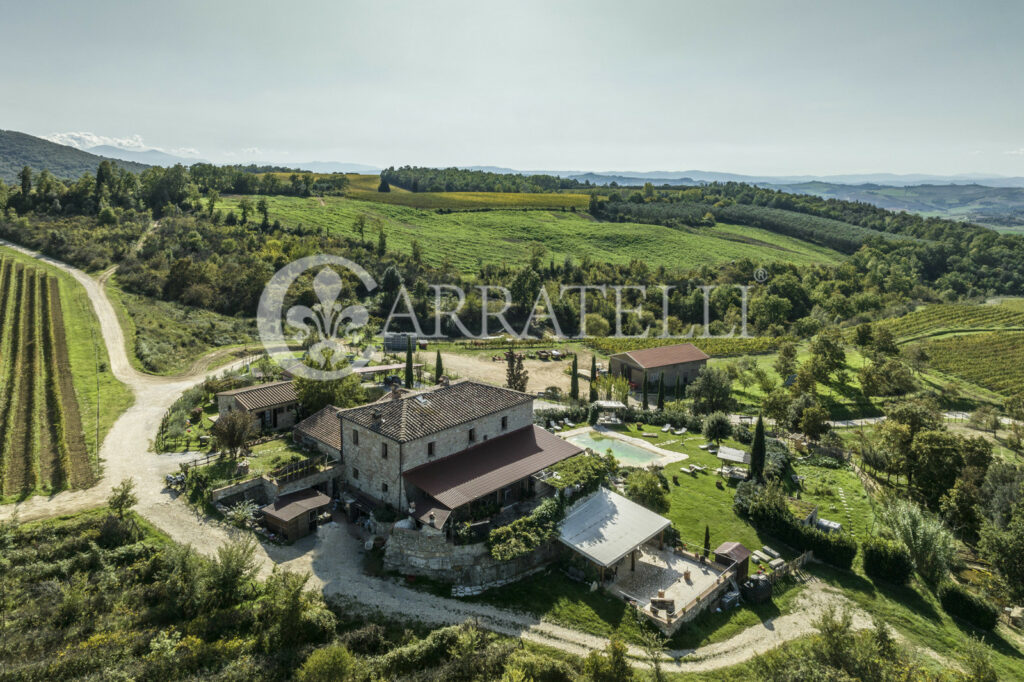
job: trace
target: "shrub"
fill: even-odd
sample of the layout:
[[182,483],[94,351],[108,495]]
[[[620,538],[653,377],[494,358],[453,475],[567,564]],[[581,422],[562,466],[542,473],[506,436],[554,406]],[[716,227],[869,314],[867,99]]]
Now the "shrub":
[[879,514],[879,521],[891,531],[893,537],[903,543],[909,549],[916,571],[931,585],[937,585],[945,578],[956,559],[956,544],[952,535],[940,519],[926,512],[914,503],[902,500],[896,500],[883,506]]
[[357,629],[344,633],[341,638],[343,644],[352,652],[362,655],[380,655],[392,647],[388,639],[386,630],[382,625],[375,623],[370,623]]
[[455,645],[463,626],[450,626],[432,632],[425,638],[392,650],[379,659],[378,668],[384,679],[394,679],[399,676],[409,674],[435,666],[445,658],[451,648]]
[[895,584],[904,584],[909,578],[914,568],[913,561],[909,549],[902,543],[875,537],[868,537],[862,544],[864,570],[871,578],[885,580]]
[[296,679],[302,682],[324,682],[343,681],[355,679],[355,674],[360,666],[358,661],[343,645],[331,645],[313,651],[303,664],[296,674]]
[[662,513],[667,511],[669,507],[668,495],[662,482],[664,478],[659,478],[658,474],[651,471],[641,469],[632,471],[626,480],[625,489],[626,497],[656,512]]
[[734,427],[733,436],[740,444],[749,445],[753,442],[753,434],[749,428],[745,425],[741,424]]
[[997,622],[999,613],[998,609],[981,598],[969,592],[958,584],[951,582],[945,582],[939,587],[938,596],[944,610],[951,615],[962,619],[983,630],[990,630],[994,628]]
[[564,510],[559,500],[555,498],[548,498],[542,502],[530,515],[516,520],[509,524],[492,530],[487,538],[492,558],[501,561],[506,561],[518,558],[536,550],[545,542],[552,538],[557,528],[557,523],[562,517]]
[[782,441],[773,438],[766,440],[766,454],[764,470],[764,475],[766,480],[777,479],[782,479],[790,463],[790,452],[788,448]]

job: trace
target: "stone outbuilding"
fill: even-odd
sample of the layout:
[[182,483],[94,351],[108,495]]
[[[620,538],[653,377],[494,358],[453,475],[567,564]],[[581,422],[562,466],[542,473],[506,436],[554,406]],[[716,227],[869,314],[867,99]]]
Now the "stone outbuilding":
[[289,380],[261,384],[217,393],[218,415],[222,417],[233,411],[240,410],[255,416],[262,430],[278,430],[290,428],[295,424],[298,407],[298,401],[293,382]]
[[695,380],[701,368],[705,366],[710,357],[691,343],[685,343],[619,353],[611,356],[609,362],[609,373],[614,376],[622,376],[635,385],[641,385],[645,371],[649,385],[656,386],[663,376],[666,388],[673,388],[678,381],[684,386]]
[[263,507],[264,523],[272,531],[292,541],[299,539],[315,531],[321,515],[329,511],[331,500],[329,496],[313,488],[309,488],[289,494],[280,496],[273,502]]

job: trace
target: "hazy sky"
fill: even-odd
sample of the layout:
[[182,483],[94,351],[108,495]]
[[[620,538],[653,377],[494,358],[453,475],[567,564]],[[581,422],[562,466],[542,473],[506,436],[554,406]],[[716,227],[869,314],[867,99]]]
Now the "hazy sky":
[[0,1],[0,127],[41,135],[76,132],[172,151],[190,149],[210,160],[284,162],[327,160],[383,165],[501,165],[523,169],[708,170],[768,174],[878,172],[1024,174],[1024,1],[864,1],[536,2],[281,2],[20,2]]

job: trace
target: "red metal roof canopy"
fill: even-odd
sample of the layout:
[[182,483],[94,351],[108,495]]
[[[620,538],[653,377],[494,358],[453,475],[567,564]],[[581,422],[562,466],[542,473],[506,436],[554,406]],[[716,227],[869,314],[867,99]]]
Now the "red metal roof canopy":
[[420,489],[451,510],[482,496],[496,491],[561,461],[581,453],[581,448],[548,432],[536,425],[531,425],[501,437],[482,442],[472,447],[434,462],[427,463],[403,474],[406,481]]

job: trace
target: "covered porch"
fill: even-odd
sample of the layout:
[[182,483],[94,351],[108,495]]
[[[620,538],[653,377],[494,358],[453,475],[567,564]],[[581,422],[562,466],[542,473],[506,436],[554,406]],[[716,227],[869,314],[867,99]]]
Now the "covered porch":
[[663,545],[663,533],[671,525],[669,520],[612,491],[602,487],[584,499],[579,501],[568,511],[560,529],[560,541],[590,561],[599,569],[602,583],[607,579],[615,579],[619,572],[635,572],[642,545],[656,539],[659,547]]
[[427,463],[403,474],[412,515],[421,524],[440,530],[450,531],[457,521],[477,521],[488,522],[496,518],[505,518],[507,522],[528,512],[542,484],[534,478],[535,474],[555,464],[583,452],[582,448],[551,434],[538,426],[533,425],[490,440],[434,462]]

